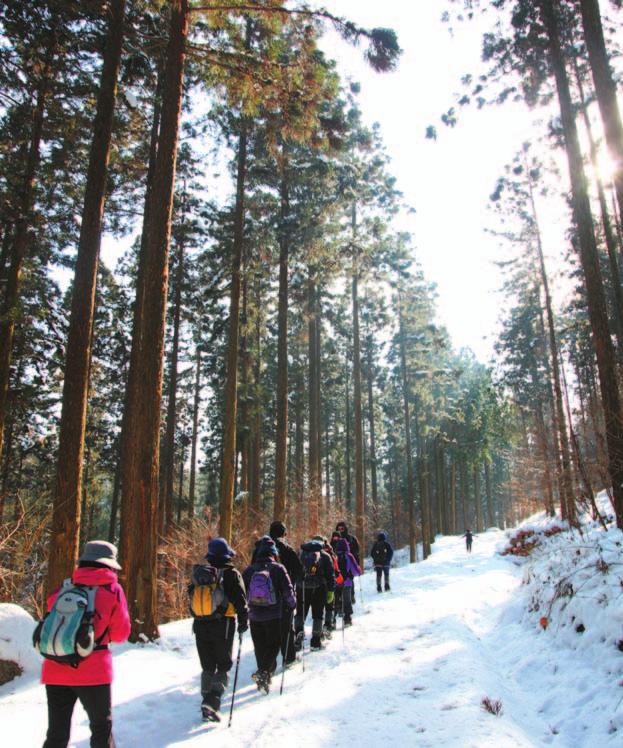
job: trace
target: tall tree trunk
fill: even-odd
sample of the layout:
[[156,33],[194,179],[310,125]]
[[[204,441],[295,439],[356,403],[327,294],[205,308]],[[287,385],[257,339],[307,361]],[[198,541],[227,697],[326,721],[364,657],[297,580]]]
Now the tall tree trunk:
[[65,364],[57,467],[50,541],[47,586],[51,591],[71,572],[77,557],[80,526],[80,502],[92,338],[98,266],[109,157],[118,77],[124,29],[125,0],[112,0],[109,6],[109,21],[91,145],[73,287]]
[[554,3],[542,1],[541,5],[549,39],[549,50],[556,81],[571,181],[574,219],[577,227],[581,262],[586,286],[588,311],[597,359],[602,401],[605,421],[610,479],[613,487],[613,503],[619,528],[623,528],[623,428],[621,420],[621,408],[614,350],[610,336],[605,296],[599,265],[599,256],[593,229],[593,222],[571,96],[560,43]]
[[181,215],[182,228],[177,248],[176,269],[174,284],[173,313],[173,332],[171,344],[166,421],[164,438],[161,456],[159,522],[159,530],[160,534],[168,537],[172,529],[173,521],[174,497],[175,437],[177,422],[177,398],[179,345],[182,299],[182,290],[184,275],[185,227],[186,195],[182,197]]
[[485,485],[487,512],[487,519],[488,527],[492,527],[495,526],[494,508],[492,488],[491,469],[491,462],[489,458],[485,458],[484,463]]
[[541,282],[545,298],[552,381],[554,392],[554,424],[557,434],[557,440],[560,451],[560,464],[561,514],[571,522],[575,521],[575,502],[571,482],[571,465],[569,445],[562,396],[560,370],[553,307],[548,276],[545,263],[540,226],[537,213],[532,180],[526,164],[531,210],[534,222],[537,252]]
[[321,387],[322,377],[321,366],[321,310],[319,296],[319,290],[316,286],[315,301],[314,307],[315,311],[315,348],[316,376],[315,389],[317,420],[317,462],[318,490],[319,506],[323,505],[322,464],[322,410]]
[[456,496],[457,481],[456,460],[454,456],[451,457],[450,474],[450,534],[457,534],[457,519]]
[[227,360],[227,370],[224,397],[223,449],[220,500],[219,534],[231,543],[232,532],[237,453],[236,444],[238,385],[239,330],[241,275],[244,235],[245,208],[244,204],[247,154],[247,124],[243,119],[239,139],[237,165],[236,194],[234,221],[234,238],[232,250],[232,269]]
[[374,412],[373,381],[372,342],[372,336],[368,334],[367,345],[367,381],[368,413],[370,444],[370,460],[371,482],[371,496],[373,512],[378,512],[378,486],[377,469],[376,442]]
[[598,0],[580,0],[584,35],[594,82],[596,95],[604,127],[605,138],[613,160],[618,165],[614,175],[614,181],[620,213],[623,214],[623,125],[618,105],[616,84],[609,63],[604,37]]
[[140,383],[139,396],[129,401],[125,427],[130,438],[123,440],[122,507],[122,534],[121,541],[122,563],[132,625],[131,640],[136,641],[142,636],[152,640],[158,636],[157,621],[156,548],[160,418],[162,387],[162,371],[168,278],[168,256],[179,125],[181,109],[184,59],[189,20],[189,0],[171,0],[170,30],[164,74],[160,133],[148,213],[149,217],[145,244],[146,256],[144,263],[144,291],[141,299],[137,296],[135,315],[139,314],[131,346],[139,348],[130,361],[135,364],[134,381]]
[[348,366],[346,367],[345,388],[345,417],[346,421],[345,436],[345,460],[346,482],[346,506],[348,512],[352,511],[352,493],[351,470],[351,418],[350,395],[350,387]]
[[413,469],[413,458],[412,454],[409,397],[409,385],[406,361],[405,335],[402,314],[401,301],[399,296],[398,305],[401,369],[403,403],[404,419],[406,463],[407,467],[407,491],[409,519],[409,535],[410,563],[417,562],[416,530],[415,525],[415,499],[413,487],[414,480]]
[[121,473],[118,452],[118,444],[115,451],[117,455],[117,461],[115,466],[111,504],[109,523],[108,538],[109,542],[114,543],[116,538],[116,533],[117,519],[119,504],[119,500],[121,485]]
[[476,531],[481,532],[484,530],[482,514],[482,501],[480,487],[480,467],[477,461],[473,466],[474,499],[476,526]]
[[309,481],[309,532],[312,536],[318,532],[320,493],[321,488],[320,484],[318,439],[319,425],[318,399],[317,394],[318,387],[317,342],[316,328],[317,324],[316,309],[316,290],[314,278],[310,277],[308,284],[308,373],[309,380],[308,391],[309,435],[308,469]]
[[608,209],[606,196],[603,184],[598,171],[597,148],[593,135],[591,122],[588,113],[588,105],[585,98],[581,77],[576,59],[574,57],[574,67],[576,82],[580,98],[582,116],[589,143],[590,158],[595,174],[595,179],[605,241],[609,263],[613,300],[612,320],[617,342],[617,349],[619,360],[623,359],[623,290],[621,286],[621,278],[619,269],[617,240]]
[[35,179],[40,159],[40,149],[45,111],[51,80],[51,69],[57,46],[56,31],[51,35],[44,53],[40,79],[38,85],[35,103],[32,114],[30,139],[22,182],[15,198],[16,204],[16,216],[13,243],[3,302],[0,308],[0,454],[2,454],[4,426],[7,413],[7,407],[13,344],[23,265],[27,250],[29,229],[32,219],[31,213],[33,208]]
[[275,489],[273,515],[275,519],[280,520],[285,516],[286,508],[287,474],[288,397],[288,300],[289,290],[288,271],[290,234],[288,225],[289,213],[288,166],[284,162],[280,187],[279,274],[278,311],[278,337],[277,372],[275,468]]
[[[355,509],[356,531],[357,537],[363,542],[365,535],[364,511],[363,476],[363,442],[362,419],[360,343],[358,285],[359,277],[359,261],[356,249],[353,261],[352,288],[353,342],[353,389],[354,411],[355,459]],[[355,241],[357,227],[356,209],[353,205],[352,218],[353,241]]]
[[190,519],[194,516],[195,496],[197,461],[197,451],[199,424],[199,416],[201,373],[201,351],[199,345],[197,345],[196,352],[196,363],[193,402],[192,433],[191,446],[191,459],[189,484],[188,515]]

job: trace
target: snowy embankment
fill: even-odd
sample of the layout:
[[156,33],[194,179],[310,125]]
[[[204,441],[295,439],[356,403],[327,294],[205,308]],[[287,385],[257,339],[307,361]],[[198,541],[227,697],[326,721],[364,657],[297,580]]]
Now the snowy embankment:
[[[544,611],[527,610],[536,590],[535,581],[544,568],[540,563],[499,556],[494,550],[506,537],[499,531],[490,531],[475,537],[473,554],[467,555],[461,539],[439,538],[428,561],[392,570],[392,593],[376,594],[373,574],[366,574],[357,601],[353,628],[336,632],[324,651],[305,655],[305,672],[300,663],[286,673],[284,696],[278,694],[278,679],[269,696],[260,695],[249,678],[255,667],[249,634],[245,635],[233,724],[203,725],[199,715],[199,666],[188,620],[162,626],[160,644],[115,647],[115,734],[119,748],[210,745],[235,748],[288,742],[299,747],[325,745],[364,748],[377,745],[492,748],[531,746],[599,747],[620,745],[623,732],[622,676],[623,656],[610,639],[618,625],[623,639],[620,601],[612,592],[606,628],[611,633],[594,641],[587,637],[593,625],[588,601],[583,608],[584,634],[566,635],[555,603],[547,630],[538,625]],[[31,672],[0,688],[0,724],[6,745],[39,746],[43,740],[46,722],[45,691]],[[88,747],[88,729],[83,711],[76,709],[71,746]],[[502,702],[501,716],[486,713],[480,704],[485,696]],[[609,542],[621,541],[621,532],[608,532]],[[524,570],[531,583],[522,586]],[[594,615],[604,615],[597,603]],[[617,561],[608,556],[611,570]]]

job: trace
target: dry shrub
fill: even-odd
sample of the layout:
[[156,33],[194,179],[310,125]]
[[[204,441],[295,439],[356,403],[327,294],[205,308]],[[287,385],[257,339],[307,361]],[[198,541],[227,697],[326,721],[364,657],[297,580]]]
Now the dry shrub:
[[553,526],[543,531],[538,533],[530,529],[520,529],[510,536],[508,547],[501,552],[500,555],[511,555],[524,557],[529,556],[534,549],[541,541],[541,537],[550,537],[563,531],[563,527]]
[[5,684],[22,674],[24,670],[16,663],[9,660],[0,660],[0,686]]
[[500,716],[503,712],[503,706],[501,700],[497,699],[492,699],[488,696],[484,696],[481,701],[481,707],[486,711],[491,714],[495,716]]
[[50,513],[47,508],[22,509],[15,521],[5,521],[0,526],[0,602],[10,602],[20,605],[38,619],[43,613],[43,594],[47,565],[47,535]]

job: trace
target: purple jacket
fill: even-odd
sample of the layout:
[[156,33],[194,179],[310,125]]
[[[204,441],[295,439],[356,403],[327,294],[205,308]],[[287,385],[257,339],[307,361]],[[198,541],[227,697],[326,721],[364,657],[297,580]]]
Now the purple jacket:
[[342,538],[336,542],[336,551],[338,559],[338,565],[344,579],[344,587],[353,587],[354,583],[353,578],[361,575],[361,571],[357,562],[350,550],[350,545],[346,539]]
[[283,602],[287,608],[294,609],[296,605],[296,599],[292,584],[285,567],[277,562],[271,557],[259,558],[260,559],[246,568],[242,575],[248,595],[250,582],[254,572],[263,569],[268,569],[273,586],[277,595],[277,604],[264,607],[249,604],[249,620],[254,621],[266,621],[281,618],[283,614]]

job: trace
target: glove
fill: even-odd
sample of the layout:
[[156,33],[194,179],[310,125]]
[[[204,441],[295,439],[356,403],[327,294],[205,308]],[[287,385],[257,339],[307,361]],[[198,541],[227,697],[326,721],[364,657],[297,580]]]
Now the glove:
[[328,591],[327,594],[326,598],[326,602],[327,604],[331,604],[334,602],[334,598],[335,596],[333,591]]
[[242,619],[238,618],[238,633],[241,634],[248,630],[248,621],[246,618]]

